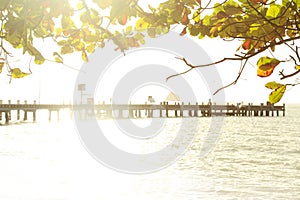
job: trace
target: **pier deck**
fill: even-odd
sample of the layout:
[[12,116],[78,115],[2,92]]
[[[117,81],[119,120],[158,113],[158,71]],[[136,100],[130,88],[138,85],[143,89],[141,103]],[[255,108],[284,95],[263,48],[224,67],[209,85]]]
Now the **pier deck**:
[[105,101],[101,104],[77,104],[73,105],[69,104],[36,104],[36,100],[33,104],[28,104],[26,100],[22,105],[19,100],[16,104],[12,104],[9,100],[7,104],[3,104],[0,100],[0,122],[2,119],[4,114],[5,123],[8,124],[12,117],[11,112],[16,110],[17,114],[17,120],[20,120],[22,110],[24,121],[28,120],[28,112],[31,112],[33,117],[33,121],[36,121],[36,112],[39,110],[49,110],[49,119],[50,121],[52,112],[56,112],[59,120],[59,111],[63,109],[68,109],[72,112],[78,112],[83,119],[91,116],[95,116],[98,118],[142,118],[167,117],[165,118],[174,117],[200,117],[223,116],[279,116],[280,111],[284,117],[285,115],[285,104],[280,106],[269,104],[252,105],[254,104],[240,105],[241,104],[235,105],[229,104],[225,105],[207,104],[191,104],[177,103],[171,104],[167,102],[162,102],[159,104],[105,104]]

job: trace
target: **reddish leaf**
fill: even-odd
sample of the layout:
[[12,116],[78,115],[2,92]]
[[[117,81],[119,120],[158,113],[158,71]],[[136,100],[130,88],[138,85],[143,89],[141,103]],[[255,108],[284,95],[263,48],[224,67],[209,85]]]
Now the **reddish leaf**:
[[196,0],[196,1],[199,5],[200,7],[201,5],[201,0]]
[[187,25],[188,23],[188,13],[187,9],[185,9],[184,14],[182,19],[182,23],[183,25]]
[[127,15],[124,13],[118,20],[119,24],[124,25],[127,23]]
[[184,36],[187,32],[187,28],[186,26],[180,34],[180,36]]
[[247,41],[246,39],[242,45],[242,48],[245,50],[249,50],[251,46],[251,39],[247,39]]

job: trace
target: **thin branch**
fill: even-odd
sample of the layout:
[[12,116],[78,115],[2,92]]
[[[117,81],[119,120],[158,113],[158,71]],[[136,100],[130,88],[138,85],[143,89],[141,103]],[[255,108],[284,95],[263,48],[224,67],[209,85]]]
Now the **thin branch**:
[[292,84],[286,84],[286,86],[295,86],[300,84],[300,83],[296,83]]
[[183,72],[176,74],[170,76],[166,78],[166,81],[168,81],[168,80],[177,76],[179,76],[187,73],[191,71],[192,70],[194,69],[192,68],[189,69]]
[[284,79],[292,77],[298,74],[299,72],[300,74],[300,70],[295,71],[294,73],[286,75],[283,74],[283,72],[280,72],[280,74],[282,77],[281,76],[280,80],[284,80]]
[[238,75],[234,81],[227,85],[220,88],[213,93],[213,95],[215,95],[222,90],[236,84],[240,78],[242,74],[243,70],[244,71],[246,64],[248,60],[247,58],[244,63],[243,65],[241,62],[241,67],[239,72]]
[[[260,50],[249,55],[247,54],[243,56],[241,56],[235,55],[238,57],[227,57],[222,59],[218,61],[207,64],[197,65],[193,65],[190,63],[184,58],[178,58],[177,56],[177,59],[179,59],[185,62],[186,65],[190,67],[190,69],[180,73],[172,75],[166,78],[166,80],[169,80],[171,78],[182,75],[187,73],[193,69],[198,68],[211,66],[219,64],[229,60],[234,61],[240,61],[247,60],[263,52],[271,46],[272,45],[268,45],[266,46],[261,48]],[[284,43],[288,41],[300,39],[300,36],[293,38],[291,38],[275,43],[275,45],[279,45]]]
[[53,60],[47,59],[46,58],[47,61],[52,62],[58,64],[62,64],[62,65],[75,71],[81,72],[82,73],[86,73],[86,72],[75,68],[71,66],[64,63],[59,63]]

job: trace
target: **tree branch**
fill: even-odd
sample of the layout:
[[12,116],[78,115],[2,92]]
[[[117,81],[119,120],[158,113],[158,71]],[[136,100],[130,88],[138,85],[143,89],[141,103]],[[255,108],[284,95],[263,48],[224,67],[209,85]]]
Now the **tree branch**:
[[292,77],[298,74],[299,72],[300,74],[300,70],[295,71],[294,73],[286,75],[284,75],[282,71],[281,71],[279,75],[283,77],[280,78],[280,80],[284,80],[284,79]]
[[246,64],[248,60],[249,59],[246,59],[244,64],[241,63],[241,67],[239,72],[238,75],[234,81],[227,85],[220,88],[213,93],[213,95],[215,95],[222,90],[236,84],[240,78],[243,71],[244,71]]

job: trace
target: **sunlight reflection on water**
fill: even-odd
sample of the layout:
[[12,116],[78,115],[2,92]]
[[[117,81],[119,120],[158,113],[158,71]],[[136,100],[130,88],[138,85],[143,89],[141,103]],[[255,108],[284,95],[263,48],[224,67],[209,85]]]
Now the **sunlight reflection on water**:
[[[86,152],[79,139],[75,130],[73,122],[66,120],[48,123],[46,118],[37,123],[18,124],[0,127],[0,199],[11,200],[19,199],[30,200],[76,200],[87,199],[91,200],[108,199],[146,199],[190,199],[296,199],[300,197],[300,135],[299,106],[287,107],[288,113],[287,117],[252,117],[246,118],[230,117],[226,118],[222,133],[213,152],[203,159],[199,155],[203,139],[208,129],[210,118],[191,119],[190,123],[200,123],[201,127],[190,148],[183,157],[170,167],[152,174],[142,175],[131,175],[119,173],[111,170],[98,163]],[[110,138],[118,145],[131,151],[146,152],[161,148],[175,136],[171,134],[178,121],[177,119],[168,119],[166,126],[169,134],[162,135],[155,139],[141,143],[132,142]],[[109,127],[110,122],[106,120],[105,124]]]

